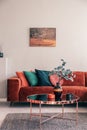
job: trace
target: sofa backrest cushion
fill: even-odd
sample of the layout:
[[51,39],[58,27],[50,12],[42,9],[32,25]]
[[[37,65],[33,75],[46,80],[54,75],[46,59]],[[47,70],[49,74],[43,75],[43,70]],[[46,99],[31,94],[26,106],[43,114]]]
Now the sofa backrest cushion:
[[85,72],[85,85],[87,88],[87,72]]
[[24,87],[29,86],[29,85],[28,81],[27,81],[25,76],[23,72],[16,72],[17,77],[20,78],[22,86]]
[[63,86],[85,86],[85,72],[75,71],[72,73],[76,75],[76,77],[75,77],[73,82],[69,80],[65,80],[64,78]]

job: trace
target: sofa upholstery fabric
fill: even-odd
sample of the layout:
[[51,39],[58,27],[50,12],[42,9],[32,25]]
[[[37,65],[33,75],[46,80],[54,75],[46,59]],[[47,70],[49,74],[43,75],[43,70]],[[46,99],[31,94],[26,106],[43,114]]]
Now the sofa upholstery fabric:
[[19,78],[20,78],[22,86],[24,87],[25,86],[29,86],[29,85],[28,81],[27,81],[25,76],[23,72],[16,72],[16,73],[18,77]]
[[74,76],[75,75],[77,76],[75,77],[73,82],[69,80],[64,80],[63,85],[64,86],[85,86],[85,73],[83,72],[78,72],[80,71],[76,72],[73,72]]
[[[16,102],[14,101],[23,102],[23,101],[26,102],[27,100],[27,96],[34,94],[38,94],[53,93],[53,88],[54,90],[53,86],[37,86],[33,87],[28,85],[24,86],[23,85],[20,78],[16,76],[16,77],[11,78],[7,79],[7,101]],[[64,79],[64,82],[62,86],[63,88],[63,94],[71,93],[76,95],[80,97],[80,100],[78,101],[87,102],[87,72],[83,72],[77,71],[73,73],[77,74],[76,75],[76,79],[75,77],[74,82],[69,81],[65,81]]]

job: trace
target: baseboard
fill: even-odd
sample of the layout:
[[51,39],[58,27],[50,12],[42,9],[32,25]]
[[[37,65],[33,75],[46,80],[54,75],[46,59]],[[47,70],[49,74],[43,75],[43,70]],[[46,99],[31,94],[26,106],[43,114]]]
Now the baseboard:
[[7,98],[0,98],[0,102],[6,102],[7,100]]

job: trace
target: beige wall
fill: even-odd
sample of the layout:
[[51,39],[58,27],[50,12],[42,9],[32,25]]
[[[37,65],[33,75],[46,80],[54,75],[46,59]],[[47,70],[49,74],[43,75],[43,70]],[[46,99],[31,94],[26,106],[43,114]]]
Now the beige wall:
[[[63,58],[67,61],[67,66],[68,66],[73,70],[78,70],[87,71],[87,0],[0,0],[0,44],[3,48],[4,54],[8,59],[7,77],[14,75],[15,71],[30,70],[35,68],[42,69],[51,69],[55,67],[60,63],[60,59]],[[56,47],[30,47],[29,44],[29,28],[31,27],[56,27]]]

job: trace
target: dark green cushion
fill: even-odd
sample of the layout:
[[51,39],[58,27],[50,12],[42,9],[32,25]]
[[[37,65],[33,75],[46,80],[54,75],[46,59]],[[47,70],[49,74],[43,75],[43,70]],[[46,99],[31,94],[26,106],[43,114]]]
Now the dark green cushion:
[[24,70],[24,74],[27,80],[31,86],[37,86],[38,84],[38,80],[37,76],[35,72],[25,71]]
[[36,74],[38,78],[38,85],[41,86],[52,86],[52,85],[49,79],[49,72],[51,71],[39,70],[35,69]]
[[27,97],[30,99],[36,100],[37,99],[37,95],[31,95]]
[[48,98],[47,94],[40,94],[42,95],[38,95],[37,99],[39,100],[46,101],[47,101],[47,96]]

